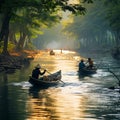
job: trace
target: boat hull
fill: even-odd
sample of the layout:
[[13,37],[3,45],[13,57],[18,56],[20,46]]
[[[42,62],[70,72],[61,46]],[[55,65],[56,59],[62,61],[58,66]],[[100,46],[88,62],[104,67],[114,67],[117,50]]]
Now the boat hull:
[[95,74],[97,70],[96,68],[91,69],[87,68],[83,69],[81,69],[80,68],[79,73],[83,75],[88,75]]
[[45,77],[41,77],[40,79],[36,79],[31,77],[29,79],[29,84],[30,82],[33,86],[42,87],[49,87],[58,85],[61,79],[61,71],[59,71],[57,72],[52,74]]

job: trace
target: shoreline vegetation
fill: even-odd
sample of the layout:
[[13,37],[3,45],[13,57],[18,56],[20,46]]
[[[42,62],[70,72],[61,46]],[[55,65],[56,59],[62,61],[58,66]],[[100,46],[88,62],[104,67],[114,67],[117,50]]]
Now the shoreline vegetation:
[[33,60],[36,55],[37,54],[43,51],[39,50],[40,51],[35,50],[23,50],[25,51],[17,52],[10,52],[9,55],[6,55],[0,54],[0,72],[4,71],[8,72],[9,71],[15,71],[15,69],[20,69],[23,65],[28,64],[29,64],[31,60]]

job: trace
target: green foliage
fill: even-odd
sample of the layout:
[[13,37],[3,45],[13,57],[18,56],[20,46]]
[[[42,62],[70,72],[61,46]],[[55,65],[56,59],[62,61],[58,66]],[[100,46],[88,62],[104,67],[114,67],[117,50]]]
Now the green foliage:
[[8,51],[13,51],[14,47],[15,49],[15,44],[14,44],[10,42],[8,44]]
[[[13,51],[15,47],[15,44],[14,44],[10,42],[8,44],[8,51]],[[4,41],[1,41],[0,44],[0,52],[1,54],[3,49],[4,43]]]
[[[73,15],[85,14],[86,10],[84,6],[80,3],[75,4],[71,4],[70,5],[69,0],[2,0],[0,6],[0,14],[6,17],[6,15],[9,15],[11,19],[10,20],[10,35],[15,36],[20,32],[20,40],[23,39],[22,42],[25,42],[26,40],[26,39],[30,39],[35,36],[39,34],[41,34],[42,29],[46,27],[50,27],[54,25],[61,20],[62,17],[61,14],[62,11],[70,11]],[[84,0],[83,4],[84,3],[92,3],[93,0]],[[5,25],[5,24],[6,21],[2,23]],[[9,25],[9,21],[7,21],[8,23]],[[25,43],[21,43],[23,44]],[[41,32],[38,32],[39,31]],[[22,36],[23,35],[25,36]],[[7,45],[7,42],[6,43]]]
[[34,50],[35,48],[35,46],[30,42],[23,48],[29,50]]
[[[66,27],[65,32],[66,30],[70,33],[73,32],[76,36],[77,34],[78,41],[80,42],[80,46],[82,47],[84,46],[88,48],[88,47],[95,48],[92,46],[101,47],[105,45],[107,46],[109,44],[110,47],[112,42],[113,44],[114,40],[112,34],[108,34],[108,31],[110,31],[112,32],[110,27],[109,24],[109,23],[106,19],[106,14],[108,9],[104,6],[104,2],[100,1],[96,1],[95,3],[90,6],[86,5],[87,11],[87,13],[83,16],[74,17],[74,22],[70,24]],[[116,25],[114,21],[114,25],[116,26],[119,24],[116,22]],[[117,12],[114,13],[119,14],[120,12],[115,11]],[[116,21],[119,20],[120,19],[115,19]],[[120,16],[115,15],[118,17]]]
[[3,41],[0,41],[0,53],[2,53],[2,51],[4,43]]
[[[107,17],[106,17],[109,22],[109,24],[113,30],[115,30],[119,31],[120,29],[120,21],[119,23],[120,19],[120,0],[115,0],[117,1],[112,1],[107,4]],[[107,3],[107,0],[106,1]]]

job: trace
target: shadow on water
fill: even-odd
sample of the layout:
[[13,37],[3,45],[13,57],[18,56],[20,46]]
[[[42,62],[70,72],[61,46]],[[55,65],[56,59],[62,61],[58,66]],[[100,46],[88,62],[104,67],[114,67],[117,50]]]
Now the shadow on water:
[[85,78],[85,77],[89,77],[92,78],[93,76],[93,74],[82,74],[78,72],[79,80],[81,80]]
[[67,84],[61,80],[60,79],[59,85],[49,86],[51,87],[45,86],[40,86],[42,87],[38,86],[31,86],[29,89],[29,95],[33,95],[33,97],[38,97],[38,95],[40,91],[49,89],[54,88],[64,87],[68,85]]
[[6,120],[9,119],[8,112],[9,114],[9,98],[8,100],[9,97],[8,90],[9,92],[8,88],[7,83],[8,85],[8,77],[6,73],[4,72],[2,76],[1,83],[2,83],[0,89],[0,97],[3,99],[0,99],[0,119]]
[[41,86],[41,88],[33,86],[29,88],[29,95],[33,97],[34,98],[39,98],[39,93],[41,90],[45,90],[49,88],[48,87],[44,87],[42,88]]

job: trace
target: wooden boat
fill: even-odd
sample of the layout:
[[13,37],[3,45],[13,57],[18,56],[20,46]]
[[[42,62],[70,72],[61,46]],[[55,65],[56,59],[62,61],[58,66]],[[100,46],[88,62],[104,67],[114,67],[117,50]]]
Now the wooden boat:
[[88,75],[95,74],[97,70],[97,68],[96,67],[90,68],[86,67],[84,68],[79,70],[79,73],[83,75]]
[[38,79],[37,79],[30,77],[29,81],[33,86],[44,87],[48,87],[57,85],[60,81],[61,79],[61,70],[60,70],[56,72],[47,76],[44,76]]
[[55,55],[55,53],[52,49],[50,52],[50,55]]

